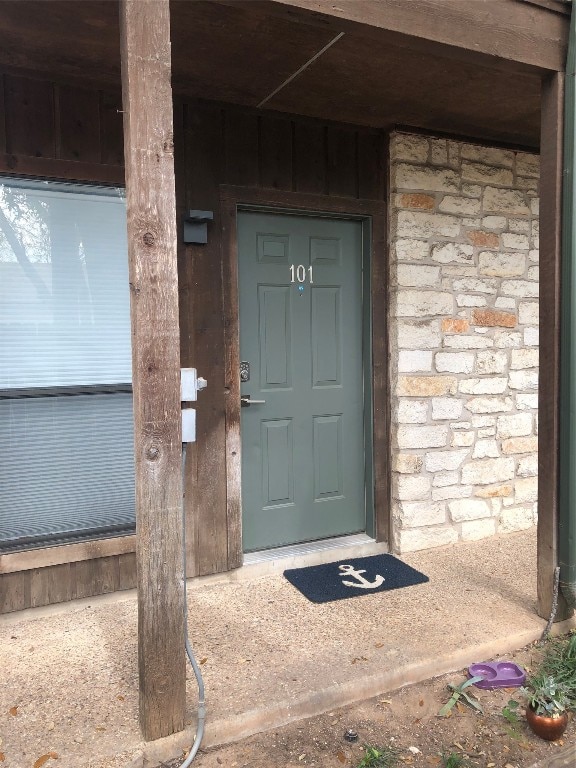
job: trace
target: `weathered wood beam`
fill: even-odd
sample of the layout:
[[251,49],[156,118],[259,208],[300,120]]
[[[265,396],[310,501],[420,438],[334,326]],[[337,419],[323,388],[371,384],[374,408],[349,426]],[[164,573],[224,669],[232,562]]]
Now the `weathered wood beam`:
[[137,539],[138,635],[140,693],[140,724],[145,739],[152,740],[183,729],[185,706],[185,673],[183,595],[180,380],[177,253],[171,74],[170,16],[168,0],[122,0],[120,8],[122,75],[132,337]]
[[243,8],[249,2],[255,9],[301,23],[314,24],[340,32],[358,35],[369,35],[385,44],[389,43],[409,48],[417,52],[475,61],[484,66],[507,64],[509,68],[534,69],[541,71],[562,71],[565,62],[569,21],[568,17],[540,6],[511,0],[407,0],[341,0],[337,3],[320,0],[243,0]]
[[[538,529],[537,574],[538,612],[543,618],[548,618],[552,610],[554,571],[558,563],[558,488],[559,466],[559,406],[560,364],[560,298],[563,132],[564,73],[557,73],[544,78],[542,84],[541,126],[540,253],[540,353],[538,460],[539,487],[538,492]],[[560,593],[556,619],[561,620],[570,615],[564,599]]]

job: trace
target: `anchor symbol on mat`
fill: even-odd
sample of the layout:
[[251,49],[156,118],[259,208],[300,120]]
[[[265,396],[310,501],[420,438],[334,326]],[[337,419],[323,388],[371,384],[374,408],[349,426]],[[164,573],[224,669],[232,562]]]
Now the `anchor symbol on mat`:
[[375,581],[371,582],[361,576],[367,571],[363,570],[356,570],[352,564],[343,564],[338,566],[342,576],[349,576],[357,579],[357,582],[353,582],[344,580],[341,582],[346,586],[365,589],[374,589],[380,586],[385,580],[384,576],[376,575]]

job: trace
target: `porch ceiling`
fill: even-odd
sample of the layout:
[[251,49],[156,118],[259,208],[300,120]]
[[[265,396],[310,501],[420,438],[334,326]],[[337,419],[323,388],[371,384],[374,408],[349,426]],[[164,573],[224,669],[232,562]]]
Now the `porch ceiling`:
[[[405,125],[537,147],[540,127],[540,74],[535,70],[506,67],[506,62],[460,60],[440,46],[432,54],[406,44],[406,36],[366,36],[344,27],[345,34],[275,95],[268,97],[338,35],[336,27],[304,23],[300,14],[296,20],[273,14],[269,3],[221,3],[210,0],[174,0],[172,10],[173,75],[175,90],[193,97],[256,107],[267,98],[265,109],[382,128]],[[63,78],[120,86],[118,4],[113,0],[85,0],[73,3],[66,0],[0,0],[0,65],[47,73]]]

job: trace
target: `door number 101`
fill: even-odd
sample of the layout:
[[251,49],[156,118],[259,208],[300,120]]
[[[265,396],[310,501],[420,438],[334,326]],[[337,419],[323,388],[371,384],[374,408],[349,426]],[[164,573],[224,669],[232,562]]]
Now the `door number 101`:
[[290,267],[291,283],[305,283],[308,276],[309,283],[312,284],[313,282],[313,267],[311,266],[307,267],[301,264],[297,265],[292,264]]

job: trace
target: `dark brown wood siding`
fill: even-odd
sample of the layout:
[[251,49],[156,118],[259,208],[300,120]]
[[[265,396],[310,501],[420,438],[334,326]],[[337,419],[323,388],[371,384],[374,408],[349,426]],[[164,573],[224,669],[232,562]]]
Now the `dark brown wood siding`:
[[10,72],[0,72],[0,172],[6,173],[109,183],[123,184],[124,176],[123,167],[122,108],[120,92],[103,91],[95,88],[72,86]]
[[[226,455],[226,406],[225,311],[223,291],[220,192],[223,185],[376,201],[385,200],[385,140],[378,131],[288,116],[262,113],[204,102],[189,102],[177,98],[174,113],[177,210],[179,227],[186,208],[213,209],[215,217],[206,246],[179,246],[179,279],[182,366],[194,366],[208,381],[208,388],[199,395],[196,444],[189,446],[186,471],[187,543],[190,576],[220,572],[239,565],[238,556],[228,542]],[[0,74],[0,173],[5,173],[120,184],[124,183],[121,93],[58,83],[8,72]],[[134,554],[121,555],[0,575],[0,613],[135,587]]]

